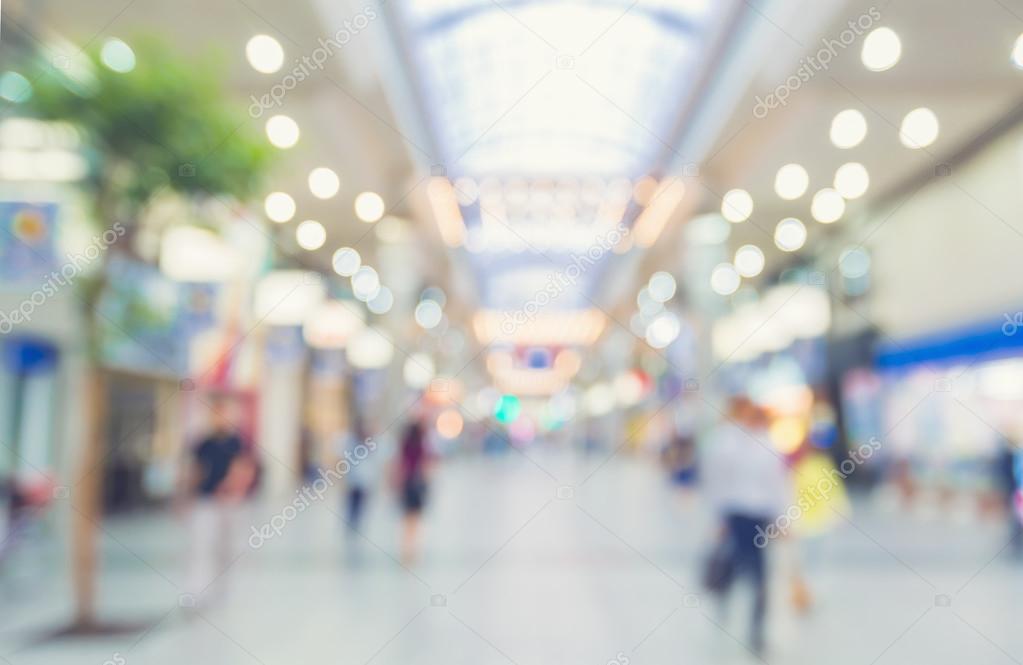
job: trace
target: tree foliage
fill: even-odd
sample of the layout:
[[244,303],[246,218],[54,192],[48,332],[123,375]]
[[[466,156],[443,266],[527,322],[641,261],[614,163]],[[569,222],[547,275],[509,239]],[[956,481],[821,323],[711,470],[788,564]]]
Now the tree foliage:
[[270,162],[272,150],[244,111],[244,106],[227,97],[220,68],[206,60],[183,58],[163,43],[153,40],[142,40],[132,44],[136,57],[136,68],[123,74],[102,64],[98,49],[87,53],[83,62],[62,68],[46,62],[36,81],[30,109],[38,118],[71,122],[83,133],[92,166],[88,182],[97,190],[98,206],[103,208],[104,200],[137,213],[165,187],[185,195],[226,195],[244,200],[257,193]]

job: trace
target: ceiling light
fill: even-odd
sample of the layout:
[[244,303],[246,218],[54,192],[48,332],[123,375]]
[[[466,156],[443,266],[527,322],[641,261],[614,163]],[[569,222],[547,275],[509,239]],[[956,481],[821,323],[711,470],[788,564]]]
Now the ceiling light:
[[380,315],[384,314],[391,310],[394,303],[394,296],[390,289],[382,285],[376,295],[367,302],[367,307],[372,313]]
[[903,119],[900,130],[900,140],[904,146],[913,149],[920,149],[929,146],[937,139],[939,132],[939,122],[934,112],[927,108],[922,107],[910,111]]
[[744,221],[750,217],[753,211],[753,199],[747,191],[740,189],[733,189],[726,193],[722,200],[721,212],[725,219],[731,222],[736,223]]
[[298,142],[300,135],[299,125],[291,118],[285,115],[275,115],[268,119],[265,126],[265,130],[268,138],[273,146],[283,149],[292,148]]
[[730,295],[738,289],[741,283],[741,276],[732,264],[728,263],[721,263],[714,268],[711,274],[710,284],[713,291],[720,295]]
[[864,140],[868,130],[866,121],[862,113],[855,109],[847,109],[836,114],[832,121],[830,131],[830,140],[838,148],[847,149],[857,146]]
[[322,224],[313,220],[307,220],[296,226],[296,239],[300,247],[310,251],[318,249],[323,246],[326,240],[326,231]]
[[440,324],[443,314],[442,308],[436,301],[430,300],[423,300],[415,307],[414,316],[416,323],[425,329],[431,329]]
[[361,192],[356,198],[354,202],[354,209],[357,216],[361,221],[368,223],[376,222],[382,218],[385,212],[385,204],[381,196],[373,192]]
[[654,301],[662,303],[669,301],[675,295],[677,288],[677,283],[674,277],[669,273],[662,271],[653,274],[648,282],[648,286],[646,290]]
[[763,252],[759,247],[749,244],[741,247],[736,251],[734,258],[734,265],[736,270],[740,276],[748,278],[754,277],[760,274],[765,266],[765,257]]
[[1012,63],[1018,68],[1023,69],[1023,33],[1016,39],[1012,53]]
[[837,170],[833,181],[834,187],[843,198],[850,200],[858,198],[866,192],[870,182],[869,173],[862,163],[851,162],[843,165]]
[[654,348],[659,349],[665,348],[673,342],[679,335],[681,331],[681,323],[677,315],[671,312],[664,312],[654,319],[646,329],[645,338],[648,344]]
[[802,222],[795,218],[785,218],[776,227],[774,235],[775,244],[780,249],[787,252],[797,251],[805,244],[807,236],[807,232],[806,228]]
[[284,223],[290,221],[293,217],[296,211],[296,205],[294,199],[289,195],[283,192],[273,192],[267,196],[264,202],[264,210],[268,218],[277,223]]
[[857,279],[865,276],[869,273],[871,264],[871,257],[863,248],[855,247],[843,251],[840,257],[839,265],[839,269],[842,275],[848,279]]
[[353,293],[358,300],[366,302],[377,296],[381,288],[379,276],[374,268],[367,266],[362,266],[351,277],[351,284]]
[[815,220],[824,224],[830,224],[840,219],[845,211],[845,201],[841,195],[834,189],[826,188],[818,191],[814,196],[811,205],[811,213]]
[[119,39],[112,38],[105,41],[101,49],[100,56],[102,63],[112,70],[121,73],[126,73],[131,71],[135,68],[136,62],[135,54],[128,44]]
[[324,167],[319,167],[312,170],[308,177],[308,186],[313,195],[321,199],[328,199],[336,195],[340,187],[340,181],[338,175],[331,169]]
[[864,40],[861,55],[861,60],[867,69],[877,72],[888,70],[898,62],[901,56],[902,48],[900,39],[895,31],[886,27],[880,27],[868,34]]
[[357,250],[350,247],[344,247],[335,251],[332,258],[332,267],[337,274],[344,277],[350,277],[356,273],[361,266],[361,258]]
[[268,74],[276,72],[283,66],[284,52],[279,42],[269,35],[259,34],[251,38],[246,45],[246,56],[250,64],[256,71]]
[[792,163],[785,165],[778,170],[775,180],[775,190],[779,197],[786,200],[792,200],[800,198],[807,190],[809,179],[807,172],[801,165]]

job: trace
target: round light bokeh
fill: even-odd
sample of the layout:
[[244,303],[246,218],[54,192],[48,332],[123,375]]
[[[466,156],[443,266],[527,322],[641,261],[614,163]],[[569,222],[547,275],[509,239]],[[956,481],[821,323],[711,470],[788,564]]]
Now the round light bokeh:
[[863,249],[858,247],[853,247],[842,252],[839,263],[839,269],[841,274],[848,279],[857,279],[865,276],[869,273],[871,265],[871,258],[868,252]]
[[289,195],[283,192],[272,192],[265,198],[264,205],[264,210],[267,217],[271,220],[277,223],[284,223],[289,221],[293,218],[296,211],[296,204],[293,198]]
[[354,248],[348,247],[342,247],[335,251],[332,257],[332,267],[337,274],[344,277],[351,277],[358,271],[361,266],[361,258],[358,252]]
[[271,144],[278,148],[285,149],[293,147],[298,141],[300,137],[300,130],[298,125],[291,117],[284,115],[276,115],[269,118],[266,123],[265,128],[266,134]]
[[440,305],[434,300],[422,300],[416,307],[414,313],[414,317],[417,324],[421,327],[428,330],[435,328],[441,322],[443,315],[443,311]]
[[323,225],[317,221],[313,220],[305,220],[296,227],[296,240],[301,248],[312,251],[321,248],[324,244],[326,240],[326,231]]
[[758,275],[763,271],[765,264],[765,256],[762,250],[758,247],[751,244],[741,246],[736,252],[733,261],[736,271],[743,277],[750,278]]
[[814,219],[820,223],[829,224],[837,221],[844,215],[845,209],[845,200],[835,189],[825,188],[816,192],[812,200],[811,207],[811,213]]
[[450,440],[455,439],[461,434],[464,424],[464,420],[458,410],[453,408],[447,408],[438,415],[435,425],[437,432],[442,438]]
[[351,284],[353,293],[358,300],[366,302],[376,296],[381,288],[379,276],[376,270],[369,266],[361,266],[351,277]]
[[390,311],[394,303],[394,297],[392,292],[387,286],[381,286],[376,295],[371,298],[367,303],[367,308],[373,313],[379,315],[385,314]]
[[112,38],[105,41],[101,49],[100,56],[101,62],[110,69],[119,73],[127,73],[133,70],[136,65],[136,57],[134,52],[128,44],[121,40],[116,38]]
[[434,378],[436,373],[435,364],[433,360],[428,354],[421,352],[417,352],[409,355],[403,366],[403,379],[408,387],[417,390],[421,390],[426,388]]
[[444,291],[440,288],[436,286],[430,286],[423,290],[420,295],[420,300],[432,300],[438,303],[443,308],[447,302],[447,297]]
[[681,330],[681,323],[677,315],[671,312],[666,311],[656,317],[647,327],[645,337],[648,344],[654,348],[661,349],[665,348],[671,344],[679,335]]
[[805,168],[798,164],[791,163],[781,167],[776,174],[775,183],[775,190],[779,197],[785,200],[794,200],[800,198],[806,192],[809,182],[809,177]]
[[841,165],[836,171],[833,183],[835,190],[844,198],[848,200],[859,198],[868,190],[870,182],[869,173],[863,164],[856,162],[852,162]]
[[674,277],[670,273],[663,271],[658,271],[652,275],[648,282],[647,290],[651,298],[656,301],[662,303],[668,302],[675,295],[677,288],[677,283]]
[[727,296],[737,291],[741,283],[741,276],[733,265],[729,263],[721,263],[714,268],[711,274],[710,283],[712,290],[719,295]]
[[895,31],[886,27],[879,27],[867,35],[864,39],[861,54],[861,60],[866,68],[875,72],[885,71],[897,64],[901,57],[902,49],[901,40]]
[[775,245],[780,249],[787,252],[793,252],[802,248],[806,241],[807,235],[807,231],[805,226],[799,219],[793,218],[787,218],[780,221],[776,227],[774,235]]
[[930,146],[938,137],[940,130],[939,122],[934,112],[926,107],[922,107],[910,111],[904,118],[901,124],[899,138],[903,145],[911,149],[920,149]]
[[367,191],[359,194],[354,201],[354,209],[357,217],[362,221],[368,223],[373,223],[378,221],[384,216],[386,208],[383,200],[381,196],[375,192]]
[[830,140],[837,148],[848,149],[858,146],[866,137],[868,129],[866,119],[860,111],[855,109],[847,109],[836,114],[832,121],[830,129]]
[[245,48],[247,60],[256,71],[268,74],[277,72],[283,64],[284,58],[284,52],[280,43],[273,37],[263,34],[259,34],[252,37],[247,43]]
[[748,219],[752,214],[754,206],[753,200],[751,196],[746,190],[740,189],[734,189],[727,192],[722,199],[721,213],[724,218],[733,223],[739,223]]
[[330,199],[338,193],[340,186],[340,179],[336,172],[329,168],[325,167],[317,167],[311,171],[308,177],[308,185],[310,190],[313,195],[320,199]]

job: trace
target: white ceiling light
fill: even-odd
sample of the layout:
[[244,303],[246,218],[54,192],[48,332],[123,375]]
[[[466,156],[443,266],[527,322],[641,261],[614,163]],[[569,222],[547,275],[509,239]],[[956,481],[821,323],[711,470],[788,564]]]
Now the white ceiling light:
[[747,191],[740,189],[734,189],[727,192],[723,197],[721,209],[722,214],[729,222],[738,223],[746,220],[752,215],[754,203],[751,196]]
[[730,295],[738,289],[741,283],[741,276],[732,264],[728,263],[721,263],[714,268],[711,274],[710,284],[713,291],[720,295]]
[[1016,39],[1012,53],[1012,61],[1015,67],[1023,69],[1023,33]]
[[361,258],[357,250],[349,247],[344,247],[335,251],[332,258],[332,267],[337,274],[344,277],[350,277],[358,271],[361,265]]
[[933,111],[925,107],[921,107],[910,111],[903,119],[900,130],[900,140],[904,146],[913,149],[920,149],[929,146],[937,139],[939,132],[939,122]]
[[859,110],[853,109],[846,109],[836,114],[832,121],[830,129],[830,140],[837,148],[848,149],[857,146],[864,140],[868,130],[865,118]]
[[114,71],[121,73],[126,73],[131,71],[135,68],[136,62],[135,54],[128,44],[121,40],[116,38],[112,38],[103,43],[100,54],[100,58],[104,65]]
[[864,40],[861,55],[861,59],[865,67],[872,71],[878,72],[887,70],[893,67],[900,59],[902,50],[901,41],[898,35],[892,29],[885,27],[880,27],[869,33]]
[[841,195],[834,189],[824,188],[815,193],[811,205],[811,213],[815,220],[824,224],[830,224],[840,219],[845,211],[845,201]]
[[359,194],[354,201],[354,209],[357,216],[361,221],[368,223],[376,222],[382,218],[386,209],[385,204],[381,196],[374,192],[367,191]]
[[436,372],[435,365],[431,357],[427,353],[417,352],[407,357],[403,367],[403,377],[407,386],[413,389],[425,389],[435,377]]
[[800,165],[792,163],[785,165],[778,170],[775,180],[775,190],[779,197],[786,200],[794,200],[799,198],[806,192],[809,182],[809,178],[806,169]]
[[759,275],[762,271],[765,265],[765,257],[763,252],[759,247],[749,244],[741,247],[737,250],[734,259],[734,265],[737,272],[743,277],[750,278]]
[[250,64],[256,71],[268,74],[276,72],[283,66],[284,52],[280,43],[273,37],[263,34],[259,34],[252,37],[246,44],[246,56]]
[[799,220],[795,218],[786,218],[779,222],[775,229],[774,238],[776,246],[781,250],[789,252],[797,251],[805,244],[807,236],[807,231],[805,225]]
[[675,295],[677,288],[677,283],[675,279],[671,274],[664,271],[658,271],[652,275],[648,282],[648,286],[646,290],[654,301],[662,303],[669,301]]
[[321,199],[328,199],[336,195],[340,187],[340,181],[338,175],[331,169],[324,167],[319,167],[312,170],[308,177],[308,186],[313,195]]
[[865,276],[869,273],[871,265],[871,257],[863,248],[855,247],[843,251],[840,257],[839,268],[842,275],[848,279],[857,279]]
[[312,251],[318,249],[323,246],[326,240],[326,231],[322,224],[313,220],[307,220],[296,226],[296,240],[301,248]]
[[394,303],[394,297],[392,292],[387,286],[381,286],[376,295],[367,302],[367,307],[372,313],[380,315],[384,314],[391,310]]
[[660,349],[665,348],[673,342],[679,335],[681,331],[681,323],[677,315],[671,312],[664,312],[655,318],[646,329],[645,338],[648,344],[654,348]]
[[850,200],[858,198],[866,192],[870,183],[869,173],[862,163],[851,162],[842,165],[836,172],[833,183],[834,187],[843,198]]
[[268,119],[265,126],[265,130],[268,138],[273,146],[283,149],[292,148],[298,142],[300,135],[299,125],[291,118],[285,115],[275,115]]
[[443,314],[442,308],[436,301],[430,300],[423,300],[415,307],[414,316],[416,323],[425,329],[431,329],[440,324]]
[[284,223],[290,221],[293,217],[296,211],[296,205],[294,199],[289,195],[283,192],[273,192],[266,197],[264,204],[264,210],[268,218],[277,223]]
[[377,295],[381,287],[378,273],[372,267],[366,266],[361,266],[351,278],[351,284],[354,295],[360,301],[367,302]]

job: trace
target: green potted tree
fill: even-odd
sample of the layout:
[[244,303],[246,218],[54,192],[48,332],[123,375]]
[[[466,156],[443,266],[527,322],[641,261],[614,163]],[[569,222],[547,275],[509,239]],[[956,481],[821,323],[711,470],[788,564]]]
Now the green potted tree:
[[[182,57],[166,45],[154,40],[141,40],[131,48],[119,41],[85,55],[82,63],[41,62],[26,111],[39,119],[66,121],[80,129],[91,169],[84,183],[90,194],[95,221],[107,229],[116,223],[124,226],[128,242],[134,229],[146,219],[147,209],[159,198],[173,193],[191,200],[214,197],[245,202],[258,193],[272,156],[272,149],[252,126],[241,102],[237,104],[225,92],[226,85],[218,68],[210,65],[209,58],[200,61]],[[98,534],[101,520],[102,462],[106,447],[107,379],[100,355],[100,328],[96,312],[106,270],[99,269],[96,277],[79,285],[85,324],[83,331],[88,350],[86,429],[72,496],[72,576],[76,613],[70,631],[81,634],[105,630],[96,617],[98,558]]]

